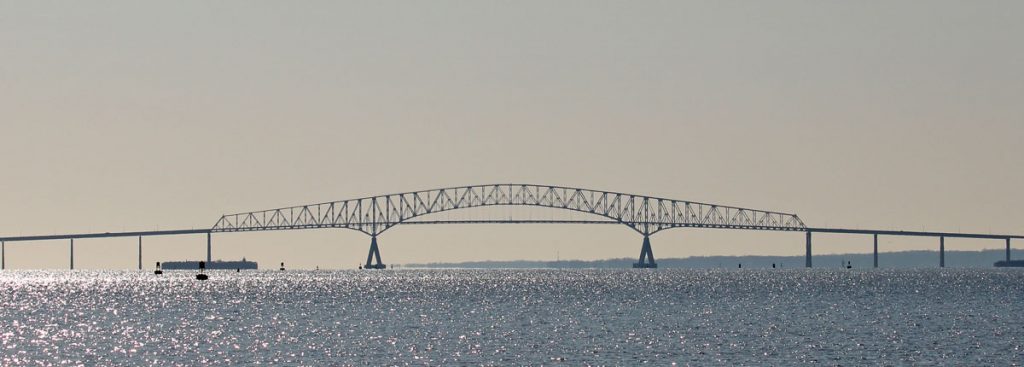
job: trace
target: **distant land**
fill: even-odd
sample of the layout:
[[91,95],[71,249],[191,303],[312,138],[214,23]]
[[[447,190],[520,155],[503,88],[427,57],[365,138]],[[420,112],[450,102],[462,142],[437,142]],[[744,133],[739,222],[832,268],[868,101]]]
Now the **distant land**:
[[[804,256],[800,256],[722,256],[656,259],[659,268],[738,268],[739,263],[745,268],[772,268],[772,264],[782,268],[804,268]],[[630,268],[637,259],[633,258],[612,259],[588,261],[578,260],[540,261],[484,261],[449,263],[404,264],[400,266],[407,268]],[[879,268],[938,268],[939,253],[935,251],[906,251],[879,253]],[[985,250],[983,251],[946,251],[946,267],[957,268],[993,268],[994,263],[1005,258],[1005,250]],[[854,268],[872,268],[872,254],[856,254],[832,254],[814,255],[813,264],[815,268],[838,268],[848,260]],[[1022,259],[1024,251],[1013,250],[1010,256],[1014,259]]]

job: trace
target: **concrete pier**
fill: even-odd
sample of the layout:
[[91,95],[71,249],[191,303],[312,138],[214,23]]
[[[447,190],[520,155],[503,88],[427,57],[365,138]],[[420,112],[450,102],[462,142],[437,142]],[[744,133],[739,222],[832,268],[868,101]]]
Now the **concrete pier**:
[[142,236],[138,236],[138,270],[142,270]]
[[939,248],[940,256],[940,267],[944,267],[945,265],[944,250],[944,241],[945,237],[940,237],[940,250]]
[[[377,237],[374,235],[371,240],[371,244],[366,262],[363,268],[366,269],[386,269],[386,265],[382,263],[381,257],[379,249],[377,242]],[[373,260],[377,260],[374,265]]]
[[878,234],[874,234],[873,237],[874,241],[873,254],[873,268],[878,268]]
[[1011,240],[1012,239],[1008,238],[1006,240],[1005,259],[1007,262],[1011,261]]
[[74,238],[70,238],[70,269],[73,270],[74,268]]
[[633,268],[657,268],[657,265],[655,261],[650,241],[649,235],[645,235],[643,240],[642,247],[638,262],[633,264]]
[[806,234],[806,245],[805,264],[805,268],[812,268],[812,232],[808,231]]

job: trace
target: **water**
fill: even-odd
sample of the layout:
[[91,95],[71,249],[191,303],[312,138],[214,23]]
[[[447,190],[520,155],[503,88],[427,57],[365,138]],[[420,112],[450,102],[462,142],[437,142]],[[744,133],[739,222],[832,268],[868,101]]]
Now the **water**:
[[1021,312],[1024,272],[1012,269],[974,270],[671,270],[441,270],[212,272],[211,281],[195,282],[192,272],[169,271],[164,276],[124,271],[0,271],[0,366],[35,365],[448,365],[725,365],[1020,365],[1024,359],[1024,316]]

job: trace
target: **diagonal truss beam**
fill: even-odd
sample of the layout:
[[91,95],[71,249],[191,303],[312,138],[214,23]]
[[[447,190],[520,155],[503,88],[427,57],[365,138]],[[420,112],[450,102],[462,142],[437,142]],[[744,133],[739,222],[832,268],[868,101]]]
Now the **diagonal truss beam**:
[[[490,206],[529,206],[559,209],[587,213],[603,218],[602,223],[612,222],[625,225],[642,234],[649,235],[666,229],[682,227],[747,229],[783,231],[804,231],[807,227],[797,215],[784,213],[632,194],[569,187],[527,184],[492,184],[463,186],[384,195],[298,206],[224,215],[213,225],[212,232],[231,232],[323,228],[346,228],[360,231],[370,235],[377,235],[395,226],[425,215],[460,209]],[[511,220],[492,223],[515,223],[519,221]]]

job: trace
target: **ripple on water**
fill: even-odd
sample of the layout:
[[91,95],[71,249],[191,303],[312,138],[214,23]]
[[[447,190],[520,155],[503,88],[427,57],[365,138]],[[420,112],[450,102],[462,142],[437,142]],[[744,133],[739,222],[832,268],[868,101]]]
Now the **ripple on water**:
[[1024,361],[1024,317],[1019,313],[1024,286],[1024,272],[1012,270],[883,270],[879,271],[779,270],[676,270],[639,271],[631,270],[464,270],[212,272],[211,281],[196,282],[191,272],[168,271],[163,276],[127,271],[0,271],[0,365],[253,364],[315,365],[330,364],[380,365],[635,364],[645,362],[691,364],[739,364],[754,365],[808,363],[828,365],[898,364],[1011,365]]

